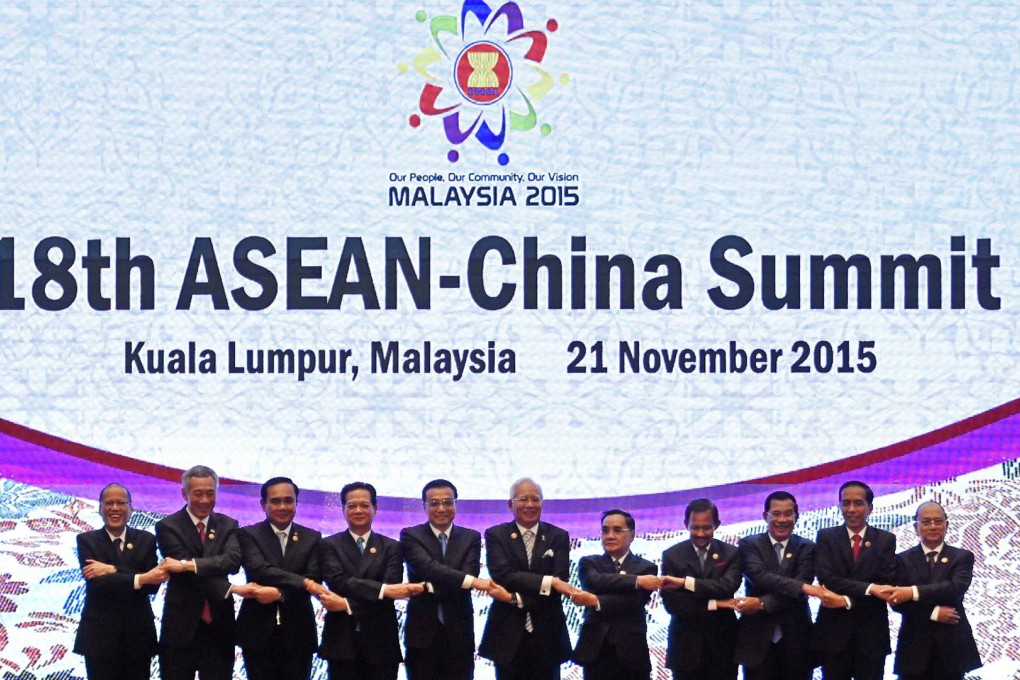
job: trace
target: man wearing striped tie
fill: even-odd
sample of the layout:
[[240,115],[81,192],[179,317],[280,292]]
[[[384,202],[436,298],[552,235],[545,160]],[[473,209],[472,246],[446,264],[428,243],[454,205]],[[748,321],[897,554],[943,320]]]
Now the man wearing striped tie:
[[490,607],[478,654],[495,662],[497,680],[559,680],[561,664],[569,658],[571,649],[561,598],[580,592],[569,584],[569,534],[564,530],[541,520],[543,497],[541,487],[530,478],[522,478],[511,486],[508,506],[514,517],[514,521],[490,527],[485,533],[486,563],[493,582],[490,594],[494,600]]
[[453,483],[443,479],[436,479],[427,483],[422,490],[422,503],[428,522],[401,530],[400,542],[407,568],[409,582],[425,582],[425,593],[408,601],[405,625],[406,669],[408,680],[470,680],[474,674],[474,657],[475,651],[473,590],[488,592],[490,580],[479,578],[481,543],[480,532],[454,524],[458,492]]

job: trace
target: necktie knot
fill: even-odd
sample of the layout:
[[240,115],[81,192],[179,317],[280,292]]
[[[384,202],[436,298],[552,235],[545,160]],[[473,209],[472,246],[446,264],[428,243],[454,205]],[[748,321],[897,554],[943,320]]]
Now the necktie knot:
[[199,534],[201,543],[204,544],[206,541],[205,522],[200,521],[196,524],[196,528]]
[[927,553],[928,566],[930,570],[934,570],[938,554],[936,551],[931,551]]
[[441,547],[441,552],[444,559],[445,559],[447,549],[448,539],[447,534],[444,532],[439,534],[439,539]]
[[117,551],[119,552],[121,551],[123,546],[123,542],[121,538],[118,537],[113,540],[113,544]]
[[360,552],[363,554],[365,550],[365,541],[364,537],[359,536],[356,541],[358,547]]
[[707,556],[707,547],[698,547],[697,552],[698,558],[702,568],[704,568],[706,562]]
[[280,530],[276,532],[278,539],[280,543],[281,551],[285,553],[288,537],[287,532]]
[[861,546],[861,536],[858,534],[854,534],[851,539],[852,541],[852,552],[853,558],[856,562],[860,554]]
[[784,554],[784,547],[782,543],[775,543],[774,548],[776,553],[777,559],[780,564],[783,562]]
[[614,567],[617,572],[621,571],[622,565],[622,560],[617,559],[613,561]]

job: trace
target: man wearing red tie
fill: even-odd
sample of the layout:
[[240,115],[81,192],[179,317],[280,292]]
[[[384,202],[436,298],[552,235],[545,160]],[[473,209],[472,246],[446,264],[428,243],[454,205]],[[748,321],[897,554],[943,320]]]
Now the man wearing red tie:
[[859,481],[848,481],[841,486],[839,492],[840,510],[844,519],[844,525],[819,530],[816,539],[816,573],[820,584],[842,598],[824,598],[813,629],[813,646],[819,655],[824,680],[881,680],[884,674],[885,658],[891,650],[888,628],[887,592],[881,586],[894,583],[896,573],[895,550],[895,536],[889,532],[870,526],[867,520],[872,511],[874,495],[870,487]]
[[196,465],[183,474],[182,495],[187,502],[186,507],[156,523],[156,538],[164,560],[161,566],[171,574],[165,597],[161,631],[160,658],[162,680],[193,680],[197,671],[201,680],[230,680],[234,664],[235,628],[233,599],[229,597],[233,591],[250,597],[250,586],[232,587],[227,577],[239,570],[241,555],[238,539],[238,523],[233,518],[214,512],[219,478],[211,468]]
[[82,573],[86,580],[85,599],[82,616],[75,639],[74,652],[85,656],[86,673],[89,680],[149,680],[152,657],[156,654],[156,635],[150,598],[167,578],[166,572],[157,566],[156,543],[153,534],[126,526],[132,512],[130,492],[121,484],[109,484],[100,492],[100,509],[104,524],[103,528],[77,535],[77,550]]

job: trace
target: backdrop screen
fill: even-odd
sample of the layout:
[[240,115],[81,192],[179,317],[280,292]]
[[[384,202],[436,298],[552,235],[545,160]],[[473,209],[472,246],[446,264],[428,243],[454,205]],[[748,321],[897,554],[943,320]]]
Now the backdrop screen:
[[[210,465],[224,478],[216,508],[247,524],[260,521],[259,484],[273,475],[291,476],[302,489],[297,520],[331,535],[345,527],[337,493],[347,481],[370,481],[381,493],[376,530],[389,535],[423,520],[420,487],[433,477],[452,479],[460,489],[457,522],[480,530],[511,518],[506,502],[511,481],[529,475],[544,486],[544,518],[571,532],[574,559],[599,551],[599,511],[622,506],[637,519],[636,551],[653,559],[682,539],[685,503],[706,496],[720,505],[724,541],[763,531],[762,500],[778,487],[797,494],[802,536],[839,522],[835,490],[846,479],[865,479],[877,494],[872,523],[896,532],[901,549],[913,544],[912,512],[923,499],[940,500],[950,515],[949,541],[978,555],[967,605],[989,679],[1020,673],[1020,631],[1012,611],[1020,552],[1020,347],[1018,207],[1020,8],[1009,5],[765,2],[505,2],[482,0],[370,3],[7,3],[0,9],[0,505],[0,668],[18,678],[85,677],[82,659],[70,652],[85,593],[73,536],[100,526],[97,492],[111,480],[130,487],[140,529],[181,507],[180,472],[194,464]],[[662,677],[667,616],[656,595],[649,608],[655,673]],[[479,632],[489,600],[477,597]],[[581,611],[566,604],[575,635]]]

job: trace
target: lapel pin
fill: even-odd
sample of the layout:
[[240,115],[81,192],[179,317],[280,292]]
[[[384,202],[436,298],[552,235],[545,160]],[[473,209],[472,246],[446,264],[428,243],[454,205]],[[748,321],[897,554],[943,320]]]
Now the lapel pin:
[[940,561],[944,564],[949,562],[947,561],[949,561],[947,557],[942,557]]
[[718,560],[719,558],[719,554],[717,553],[713,553],[712,555],[712,559],[714,560]]
[[207,535],[207,540],[214,540],[215,536],[215,533],[211,532]]
[[865,541],[863,545],[864,545],[865,548],[870,548],[871,546],[871,542],[869,541]]
[[372,554],[376,554],[377,552],[376,546],[375,548],[374,546],[370,548],[369,551]]
[[291,540],[294,542],[298,542],[299,538],[299,535],[295,532],[293,535]]
[[516,532],[512,532],[510,537],[515,540],[518,538],[518,534]]
[[793,558],[793,554],[792,552],[788,552],[785,554],[785,558],[789,559]]
[[133,543],[130,543],[130,542],[126,544],[126,549],[131,550],[133,549]]
[[622,568],[619,572],[619,574],[625,574],[627,573],[626,570],[622,570]]
[[545,535],[544,534],[540,536],[540,540],[544,542],[546,539]]

